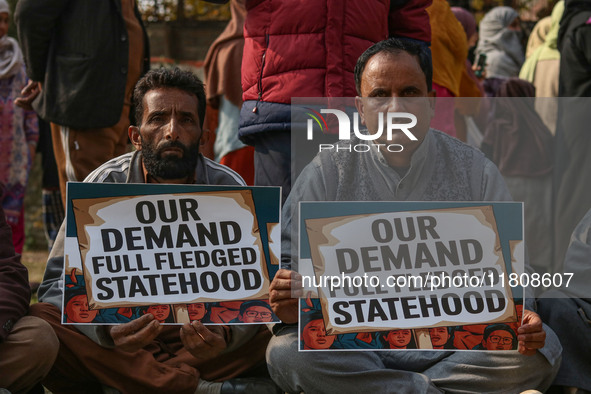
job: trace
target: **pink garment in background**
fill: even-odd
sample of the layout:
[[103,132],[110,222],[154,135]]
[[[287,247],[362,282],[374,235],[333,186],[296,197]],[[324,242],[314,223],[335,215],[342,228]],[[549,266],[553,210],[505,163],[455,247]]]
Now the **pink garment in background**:
[[433,83],[433,89],[436,93],[435,110],[435,115],[431,121],[431,127],[444,132],[450,136],[457,137],[454,120],[454,113],[455,109],[453,95],[450,90],[435,83]]

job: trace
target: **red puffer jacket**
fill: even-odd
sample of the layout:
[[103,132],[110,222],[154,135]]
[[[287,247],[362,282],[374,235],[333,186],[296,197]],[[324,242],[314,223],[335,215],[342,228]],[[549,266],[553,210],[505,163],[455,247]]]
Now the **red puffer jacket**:
[[289,110],[276,104],[290,104],[292,97],[352,97],[356,95],[353,71],[358,57],[371,45],[390,36],[404,36],[429,43],[431,34],[428,15],[425,10],[433,0],[391,0],[355,0],[246,0],[247,15],[244,30],[245,42],[242,69],[242,82],[244,106],[241,115],[241,138],[257,132],[289,128]]

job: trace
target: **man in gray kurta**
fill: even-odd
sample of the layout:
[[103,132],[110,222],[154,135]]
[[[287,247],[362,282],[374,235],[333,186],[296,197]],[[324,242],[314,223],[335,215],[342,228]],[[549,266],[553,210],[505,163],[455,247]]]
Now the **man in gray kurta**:
[[550,290],[541,295],[539,301],[539,308],[540,314],[548,324],[560,336],[563,349],[563,362],[553,385],[567,387],[574,393],[573,388],[578,389],[577,393],[591,392],[591,359],[589,355],[591,351],[591,280],[591,210],[589,210],[574,230],[564,260],[564,273],[572,273],[571,279],[567,282],[567,276],[559,288]]
[[[429,128],[434,106],[434,94],[431,89],[432,68],[429,58],[421,47],[393,38],[371,46],[359,59],[355,71],[357,89],[360,96],[356,98],[356,105],[362,122],[371,133],[376,133],[380,115],[376,108],[383,112],[409,112],[417,116],[417,126],[411,129],[417,141],[410,140],[403,132],[394,132],[389,140],[378,139],[377,143],[400,144],[404,150],[395,153],[374,149],[362,154],[336,149],[320,153],[303,171],[295,183],[284,209],[283,226],[282,259],[288,266],[295,258],[291,249],[292,223],[297,222],[297,201],[435,201],[506,201],[512,199],[497,168],[480,152],[443,133]],[[422,351],[372,352],[298,352],[297,323],[299,302],[294,296],[300,294],[301,277],[289,270],[279,270],[271,285],[270,299],[274,312],[284,323],[276,327],[267,351],[267,360],[271,376],[287,392],[433,392],[520,392],[527,389],[543,390],[549,386],[559,366],[561,348],[557,338],[533,310],[534,304],[530,296],[519,332],[519,353],[445,352]],[[351,146],[360,141],[351,140]]]

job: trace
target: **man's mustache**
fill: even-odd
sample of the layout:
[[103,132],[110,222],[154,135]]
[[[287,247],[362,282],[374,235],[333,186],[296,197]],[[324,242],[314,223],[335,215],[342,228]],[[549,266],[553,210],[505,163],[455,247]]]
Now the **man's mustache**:
[[167,141],[157,148],[157,152],[155,152],[159,155],[165,150],[171,148],[177,148],[181,149],[185,153],[189,152],[188,151],[188,147],[180,142],[178,141]]

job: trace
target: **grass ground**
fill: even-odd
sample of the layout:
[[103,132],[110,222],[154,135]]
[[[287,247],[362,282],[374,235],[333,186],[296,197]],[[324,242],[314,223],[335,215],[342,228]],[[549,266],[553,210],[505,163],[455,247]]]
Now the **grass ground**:
[[[47,261],[48,253],[46,250],[38,251],[29,251],[25,250],[22,255],[22,262],[27,268],[29,272],[29,282],[36,282],[41,283],[45,269],[45,266]],[[37,303],[37,296],[38,295],[34,294],[31,299],[31,303]]]
[[22,257],[22,261],[24,265],[28,268],[29,272],[29,282],[41,282],[42,280],[48,255],[48,251],[24,251]]
[[[41,282],[42,280],[48,255],[47,248],[47,242],[44,235],[43,224],[41,181],[42,177],[41,159],[40,155],[36,155],[30,175],[25,198],[25,244],[22,256],[22,261],[29,271],[29,282]],[[37,302],[36,294],[31,302]]]

